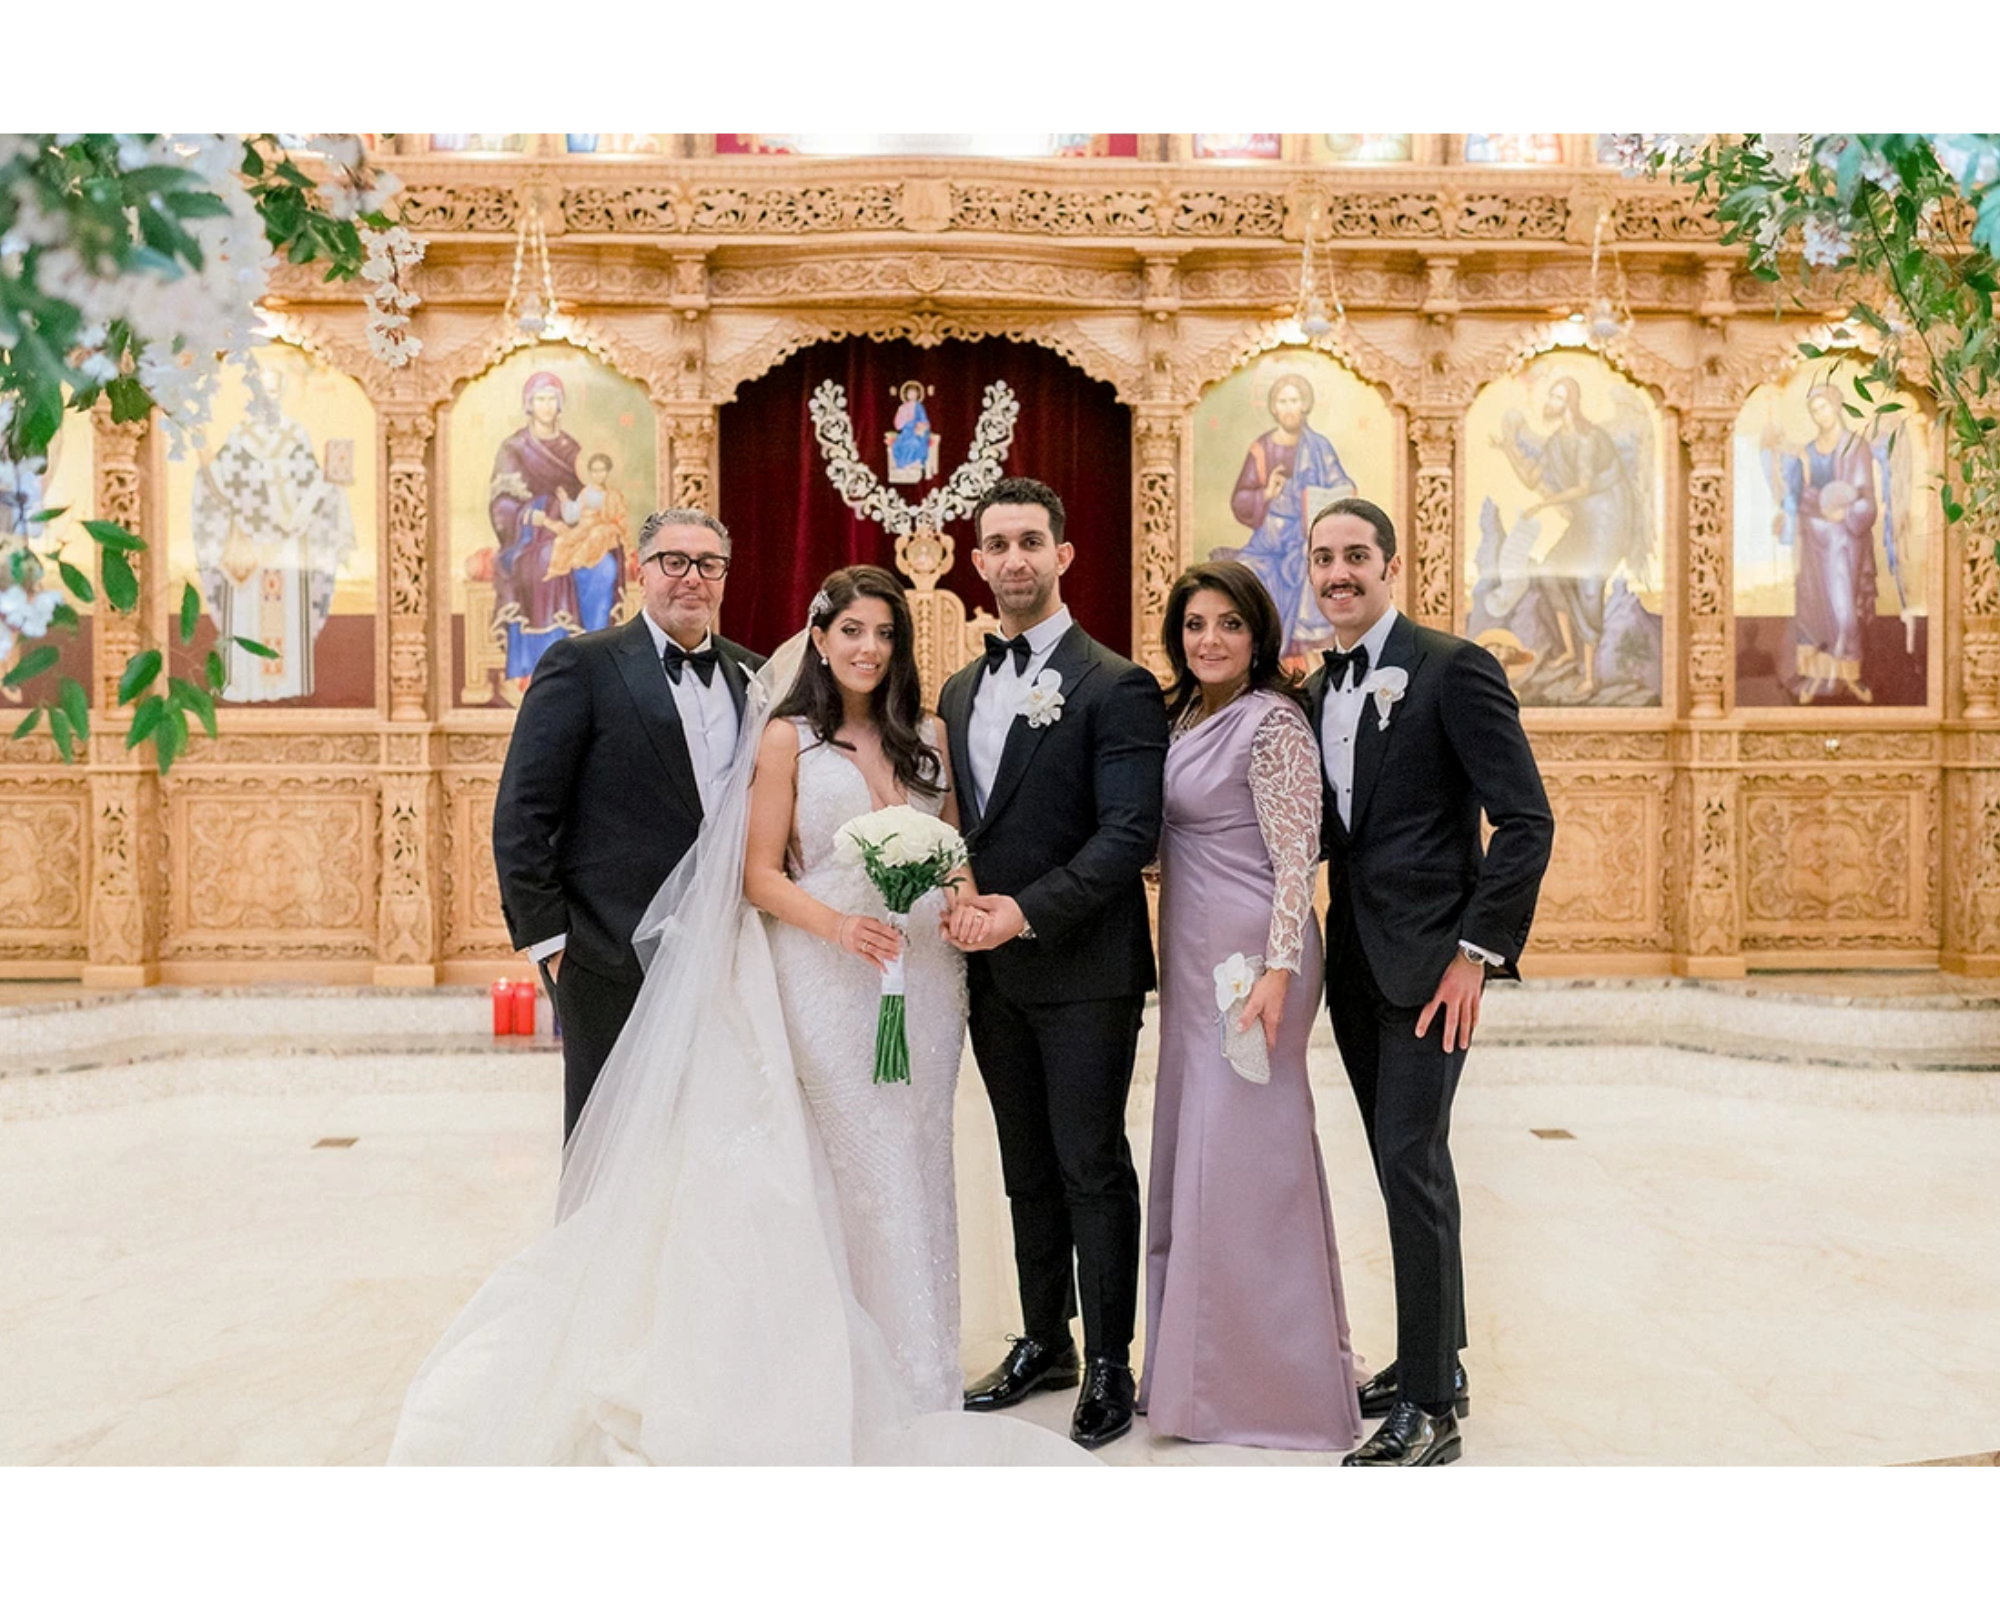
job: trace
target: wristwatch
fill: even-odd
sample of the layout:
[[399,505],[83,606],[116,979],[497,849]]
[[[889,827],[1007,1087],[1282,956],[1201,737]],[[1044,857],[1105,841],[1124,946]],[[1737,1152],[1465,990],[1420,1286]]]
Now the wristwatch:
[[1015,937],[1022,940],[1034,940],[1037,936],[1032,926],[1027,924],[1024,918],[1023,928]]

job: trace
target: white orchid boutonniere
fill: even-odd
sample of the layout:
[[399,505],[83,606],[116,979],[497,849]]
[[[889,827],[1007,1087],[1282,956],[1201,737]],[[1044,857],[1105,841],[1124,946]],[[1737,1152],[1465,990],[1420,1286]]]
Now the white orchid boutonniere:
[[1043,669],[1023,694],[1017,714],[1027,716],[1029,728],[1039,728],[1061,720],[1064,697],[1061,692],[1061,674],[1053,669]]
[[1360,687],[1362,692],[1372,697],[1378,718],[1378,731],[1386,731],[1389,725],[1392,707],[1403,697],[1408,685],[1408,673],[1400,667],[1379,667],[1371,671]]

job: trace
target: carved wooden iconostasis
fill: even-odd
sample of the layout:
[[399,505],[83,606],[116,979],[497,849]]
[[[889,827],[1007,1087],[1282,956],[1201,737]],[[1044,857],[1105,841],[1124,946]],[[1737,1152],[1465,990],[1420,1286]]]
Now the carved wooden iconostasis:
[[[41,738],[0,751],[0,790],[17,856],[0,870],[0,976],[82,976],[92,985],[269,980],[436,984],[514,973],[489,856],[491,807],[522,680],[555,633],[632,614],[629,540],[655,503],[717,508],[725,406],[807,346],[843,340],[1038,344],[1113,390],[1130,421],[1130,623],[1116,643],[1158,669],[1163,598],[1184,563],[1223,549],[1245,553],[1286,601],[1288,520],[1346,483],[1390,508],[1404,543],[1400,603],[1420,622],[1477,636],[1509,670],[1559,818],[1529,971],[1735,975],[1755,967],[1929,965],[2000,974],[2000,582],[1990,529],[1946,530],[1935,499],[1945,448],[1914,370],[1894,438],[1845,412],[1844,301],[1797,302],[1750,276],[1689,193],[1599,165],[1594,135],[1111,135],[1139,152],[1014,161],[771,154],[790,136],[649,136],[612,154],[484,135],[491,153],[452,154],[397,136],[404,219],[426,242],[417,362],[393,371],[369,355],[360,298],[302,268],[281,271],[269,304],[279,339],[221,408],[204,453],[176,463],[155,431],[98,418],[66,432],[63,471],[87,461],[88,503],[150,539],[140,614],[89,618],[94,731],[87,759],[66,768]],[[232,662],[217,741],[198,738],[165,779],[124,750],[115,672],[130,652],[164,640],[182,576],[282,648],[280,663]],[[526,218],[545,229],[559,312],[539,337],[502,320]],[[1300,274],[1307,232],[1331,331],[1301,331]],[[562,580],[531,594],[509,572],[517,546]],[[1309,602],[1290,607],[1296,655],[1320,648]],[[1281,455],[1291,496],[1260,494]],[[1835,352],[1804,364],[1802,336]]]

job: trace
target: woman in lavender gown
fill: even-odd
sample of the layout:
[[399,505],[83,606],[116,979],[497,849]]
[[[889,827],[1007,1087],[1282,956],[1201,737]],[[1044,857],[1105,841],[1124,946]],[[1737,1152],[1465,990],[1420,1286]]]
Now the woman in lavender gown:
[[[1323,786],[1316,744],[1279,654],[1284,635],[1276,606],[1252,570],[1234,560],[1195,565],[1176,582],[1167,604],[1163,641],[1176,675],[1160,860],[1161,1034],[1148,1197],[1147,1348],[1140,1403],[1154,1432],[1193,1440],[1324,1451],[1347,1451],[1361,1431],[1348,1325],[1307,1068],[1307,1044],[1321,987],[1322,943],[1312,912]],[[1215,968],[1239,954],[1259,973],[1242,1004],[1241,1023],[1263,1033],[1269,1079],[1239,1046],[1225,1056]]]

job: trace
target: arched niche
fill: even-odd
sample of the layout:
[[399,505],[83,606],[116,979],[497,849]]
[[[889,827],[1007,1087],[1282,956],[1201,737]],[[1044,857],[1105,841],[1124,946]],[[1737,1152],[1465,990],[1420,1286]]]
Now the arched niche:
[[[803,627],[810,601],[827,572],[852,562],[896,566],[895,543],[880,524],[849,509],[831,481],[807,406],[822,383],[833,382],[842,390],[861,464],[892,493],[915,506],[966,462],[989,384],[1005,381],[1021,407],[1003,470],[1049,482],[1066,504],[1066,535],[1077,553],[1061,589],[1076,621],[1109,647],[1130,653],[1132,626],[1132,421],[1114,386],[1081,370],[1061,351],[1010,337],[918,339],[861,335],[811,342],[739,387],[718,413],[718,514],[732,532],[735,561],[722,615],[728,634],[764,652]],[[920,385],[928,429],[921,464],[929,468],[931,440],[936,443],[936,473],[897,481],[890,440],[901,430],[898,419],[910,385]],[[960,598],[968,616],[993,600],[970,561],[970,525],[960,516],[938,530],[954,545],[938,587]]]
[[1752,390],[1738,414],[1733,434],[1732,602],[1735,625],[1735,698],[1738,708],[1924,707],[1933,704],[1938,678],[1933,624],[1941,583],[1941,517],[1935,490],[1936,430],[1929,398],[1907,386],[1887,395],[1871,385],[1866,401],[1853,388],[1864,361],[1812,361]]
[[445,426],[446,555],[450,598],[451,702],[454,707],[503,707],[516,704],[541,654],[557,638],[610,625],[636,615],[638,592],[632,552],[639,522],[661,502],[658,428],[648,390],[583,347],[546,341],[514,350],[465,383],[452,399]]
[[1542,354],[1481,387],[1466,412],[1460,630],[1496,654],[1525,707],[1661,707],[1673,637],[1665,528],[1665,427],[1653,395],[1592,352],[1559,350]]
[[[173,670],[201,682],[207,653],[217,650],[226,676],[215,697],[223,706],[366,710],[376,708],[380,677],[379,566],[381,499],[376,411],[362,384],[310,350],[273,342],[223,366],[206,436],[166,461],[163,490],[168,582],[162,591],[161,637],[171,639]],[[203,595],[205,611],[190,644],[167,621],[178,612],[184,581]],[[277,653],[267,660],[227,642],[232,636],[256,640]]]
[[1300,658],[1328,645],[1332,636],[1306,581],[1306,529],[1314,510],[1336,497],[1357,493],[1397,513],[1407,452],[1396,414],[1377,388],[1327,353],[1294,346],[1259,355],[1204,390],[1192,416],[1193,485],[1189,552],[1195,561],[1234,556],[1252,567],[1270,590],[1286,626],[1285,655]]

